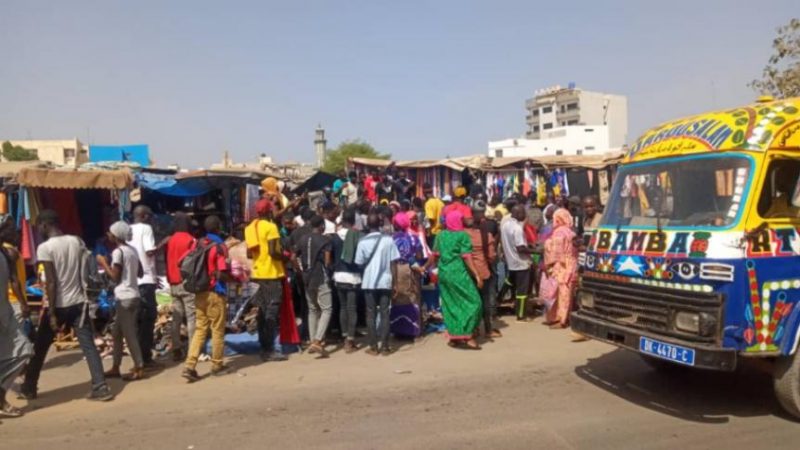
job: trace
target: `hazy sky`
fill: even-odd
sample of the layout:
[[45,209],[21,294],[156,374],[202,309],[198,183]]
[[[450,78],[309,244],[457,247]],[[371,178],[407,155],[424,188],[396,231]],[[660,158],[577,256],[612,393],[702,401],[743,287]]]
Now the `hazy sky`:
[[92,144],[148,143],[157,164],[177,163],[192,168],[218,161],[226,148],[237,161],[252,160],[263,151],[278,160],[313,161],[314,128],[320,121],[326,130],[330,148],[345,139],[361,138],[398,159],[415,159],[485,153],[487,141],[521,135],[525,129],[524,102],[535,89],[575,81],[581,88],[628,95],[630,139],[657,122],[687,114],[749,102],[757,96],[745,84],[762,73],[776,28],[800,13],[797,0],[763,2],[725,1],[470,1],[134,1],[3,1],[0,5],[0,58],[0,139],[76,137]]

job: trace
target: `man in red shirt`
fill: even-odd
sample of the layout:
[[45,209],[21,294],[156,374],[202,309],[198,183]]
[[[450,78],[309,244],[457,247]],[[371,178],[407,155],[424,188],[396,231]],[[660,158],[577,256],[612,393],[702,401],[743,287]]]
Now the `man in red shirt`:
[[182,361],[186,355],[181,339],[181,327],[185,320],[188,332],[188,341],[191,342],[195,329],[195,294],[185,291],[180,271],[180,261],[193,247],[195,240],[190,232],[191,224],[189,217],[183,212],[177,212],[174,217],[173,226],[174,231],[166,243],[166,255],[167,277],[173,301],[171,307],[173,325],[171,331],[172,351],[174,361]]
[[212,246],[208,254],[208,272],[210,280],[209,292],[198,292],[195,299],[196,309],[196,328],[189,349],[182,376],[190,382],[198,381],[200,377],[196,371],[196,367],[201,350],[205,344],[209,328],[211,332],[211,374],[216,376],[230,373],[231,367],[224,365],[224,339],[227,307],[226,300],[226,282],[231,280],[227,250],[219,234],[221,227],[221,220],[216,216],[210,216],[205,219],[204,225],[207,235],[199,241],[197,245]]

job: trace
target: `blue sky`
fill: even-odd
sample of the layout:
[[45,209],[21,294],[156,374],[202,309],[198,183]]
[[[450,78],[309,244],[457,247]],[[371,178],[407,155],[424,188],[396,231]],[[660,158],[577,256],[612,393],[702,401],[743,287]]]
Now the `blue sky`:
[[312,161],[314,129],[319,121],[326,129],[330,147],[346,139],[361,138],[398,159],[415,159],[485,153],[487,140],[519,136],[524,132],[524,101],[538,88],[575,81],[582,88],[628,95],[630,140],[652,125],[673,117],[750,102],[757,95],[745,84],[762,73],[776,28],[800,13],[796,0],[763,3],[723,1],[592,1],[550,2],[524,1],[229,1],[5,1],[0,4],[0,53],[4,67],[0,74],[0,139],[76,137],[92,144],[148,143],[159,166],[177,162],[186,167],[204,166],[220,159],[224,149],[236,160],[254,160],[262,151],[280,161]]

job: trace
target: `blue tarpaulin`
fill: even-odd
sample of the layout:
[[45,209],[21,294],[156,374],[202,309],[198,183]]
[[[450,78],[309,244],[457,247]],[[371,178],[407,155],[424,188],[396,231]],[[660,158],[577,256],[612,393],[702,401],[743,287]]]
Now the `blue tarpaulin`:
[[201,178],[193,178],[180,180],[176,180],[174,175],[166,175],[147,173],[136,173],[136,182],[142,188],[154,191],[164,195],[180,197],[194,197],[203,195],[212,190],[213,186],[205,179]]
[[149,146],[144,144],[139,145],[129,145],[111,146],[89,145],[89,158],[90,162],[104,162],[108,161],[121,162],[136,162],[142,167],[150,167]]

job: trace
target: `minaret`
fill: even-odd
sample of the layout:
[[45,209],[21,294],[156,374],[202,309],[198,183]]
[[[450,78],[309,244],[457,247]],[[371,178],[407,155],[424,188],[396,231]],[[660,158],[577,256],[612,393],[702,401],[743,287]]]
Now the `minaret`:
[[316,164],[317,168],[321,168],[324,165],[326,156],[326,142],[324,134],[325,132],[320,123],[316,129],[316,135],[314,143],[315,147],[316,157]]

